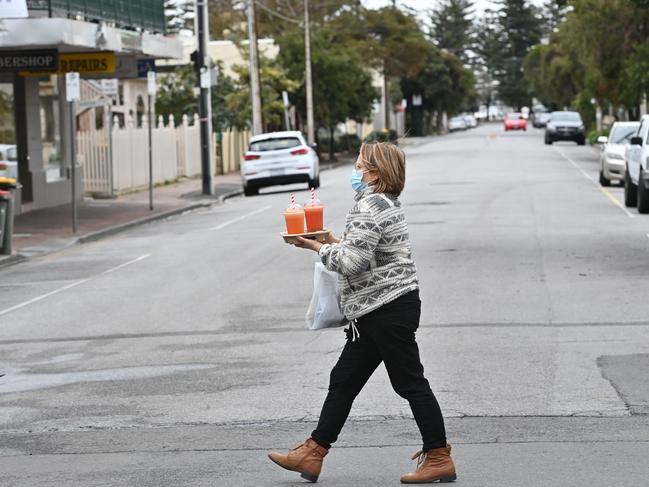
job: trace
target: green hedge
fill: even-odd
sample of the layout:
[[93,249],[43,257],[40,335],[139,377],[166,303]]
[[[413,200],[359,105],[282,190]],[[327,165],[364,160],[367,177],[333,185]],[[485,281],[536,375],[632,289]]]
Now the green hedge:
[[594,145],[598,145],[597,141],[598,137],[603,136],[607,136],[608,138],[609,133],[609,129],[604,129],[600,130],[593,130],[588,133],[587,139],[589,144]]

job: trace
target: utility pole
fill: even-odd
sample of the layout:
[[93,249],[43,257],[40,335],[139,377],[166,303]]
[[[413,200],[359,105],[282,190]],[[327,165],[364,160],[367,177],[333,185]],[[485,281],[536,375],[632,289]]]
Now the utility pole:
[[255,4],[255,0],[248,0],[248,29],[250,68],[251,98],[252,100],[252,135],[257,135],[263,133],[263,127],[261,107],[261,96],[259,70],[259,62],[256,29]]
[[305,34],[305,71],[306,93],[307,127],[307,139],[309,144],[315,144],[315,139],[314,115],[313,106],[313,94],[312,81],[311,58],[310,23],[309,14],[309,0],[304,0],[304,12]]
[[207,195],[213,195],[211,152],[211,95],[210,91],[211,85],[211,79],[209,67],[209,61],[207,57],[207,39],[208,35],[207,26],[207,0],[196,0],[197,44],[197,51],[194,61],[200,88],[199,109],[201,156],[202,180],[202,194]]

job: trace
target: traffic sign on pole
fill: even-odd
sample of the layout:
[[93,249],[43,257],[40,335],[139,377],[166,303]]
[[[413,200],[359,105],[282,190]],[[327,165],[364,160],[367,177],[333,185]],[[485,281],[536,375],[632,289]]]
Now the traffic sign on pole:
[[153,96],[155,96],[157,90],[156,83],[156,73],[153,71],[149,71],[147,74],[147,89],[148,95]]
[[70,72],[66,74],[66,101],[71,102],[80,100],[80,76],[78,72]]

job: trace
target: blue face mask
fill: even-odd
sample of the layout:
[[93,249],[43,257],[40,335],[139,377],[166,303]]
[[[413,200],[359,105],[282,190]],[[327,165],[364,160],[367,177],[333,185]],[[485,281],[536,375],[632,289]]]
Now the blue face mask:
[[367,184],[361,180],[363,179],[364,172],[353,168],[352,173],[350,180],[353,189],[357,192],[359,192],[367,188]]

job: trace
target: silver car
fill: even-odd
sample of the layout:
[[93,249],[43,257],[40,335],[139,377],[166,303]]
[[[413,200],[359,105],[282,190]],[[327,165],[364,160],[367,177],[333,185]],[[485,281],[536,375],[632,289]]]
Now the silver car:
[[448,123],[448,128],[450,132],[452,132],[460,130],[465,130],[469,127],[467,127],[467,123],[464,117],[462,116],[457,116],[451,118]]
[[625,171],[625,149],[631,138],[637,131],[639,126],[639,122],[615,122],[612,126],[608,137],[604,136],[600,136],[597,141],[602,145],[602,151],[600,157],[600,170],[599,181],[602,186],[609,186],[613,181],[618,182],[623,182]]

